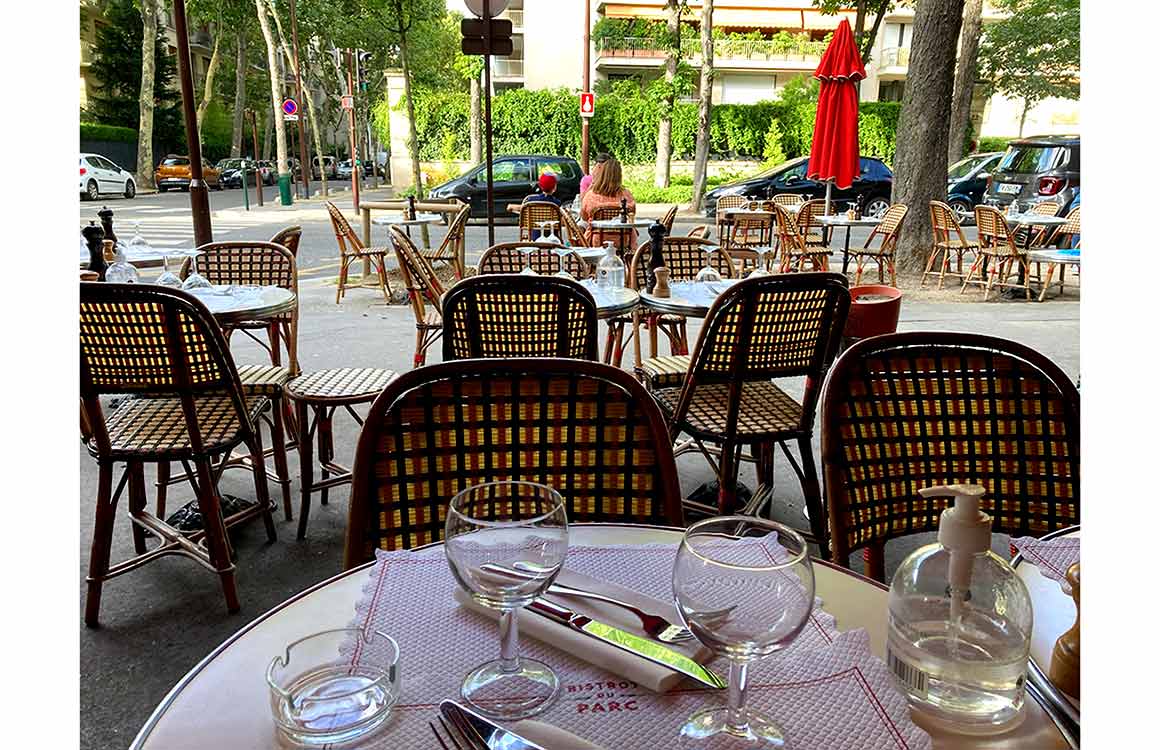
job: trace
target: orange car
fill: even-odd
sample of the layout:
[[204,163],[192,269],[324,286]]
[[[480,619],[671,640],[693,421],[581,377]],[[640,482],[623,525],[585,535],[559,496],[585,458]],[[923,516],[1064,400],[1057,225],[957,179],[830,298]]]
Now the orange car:
[[[168,155],[161,162],[155,172],[155,183],[159,192],[165,192],[169,189],[179,189],[188,191],[191,180],[191,170],[189,156]],[[203,159],[203,178],[209,187],[221,191],[220,171]]]

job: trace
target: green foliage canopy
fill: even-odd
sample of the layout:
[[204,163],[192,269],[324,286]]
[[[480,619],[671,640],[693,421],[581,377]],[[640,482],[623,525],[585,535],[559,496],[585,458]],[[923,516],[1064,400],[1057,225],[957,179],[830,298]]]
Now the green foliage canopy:
[[979,51],[980,80],[989,82],[997,90],[1007,96],[1023,99],[1028,108],[1043,99],[1055,97],[1073,99],[1079,96],[1080,44],[1080,0],[995,0],[995,9],[1008,12],[1010,16],[994,23],[985,25]]

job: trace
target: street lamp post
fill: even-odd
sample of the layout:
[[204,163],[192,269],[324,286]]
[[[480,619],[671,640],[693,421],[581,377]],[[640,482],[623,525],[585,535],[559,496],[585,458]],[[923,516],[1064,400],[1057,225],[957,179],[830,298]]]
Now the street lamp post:
[[[289,7],[292,35],[295,75],[296,80],[297,102],[304,111],[305,105],[303,94],[300,63],[296,11],[296,0],[290,0]],[[308,148],[305,133],[304,113],[300,112],[298,120],[298,133],[301,168],[301,180],[305,198],[309,198],[309,172],[312,166],[309,160]]]
[[180,86],[189,152],[191,175],[189,191],[195,242],[197,247],[213,241],[208,196],[208,188],[204,180],[201,147],[195,108],[191,60],[186,19],[185,0],[173,0],[173,11]]

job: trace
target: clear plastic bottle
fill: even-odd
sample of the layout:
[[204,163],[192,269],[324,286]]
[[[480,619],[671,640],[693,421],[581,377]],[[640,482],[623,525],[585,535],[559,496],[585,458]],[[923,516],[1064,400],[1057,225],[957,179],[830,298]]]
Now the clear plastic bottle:
[[603,245],[605,253],[597,265],[597,287],[606,289],[623,288],[625,284],[625,265],[617,255],[615,244],[607,240]]
[[135,267],[128,263],[124,252],[124,248],[119,242],[115,247],[115,253],[113,262],[108,266],[105,276],[105,281],[116,283],[137,283],[139,279],[139,274]]
[[897,569],[890,588],[887,663],[910,704],[938,727],[961,734],[984,735],[1006,731],[1021,721],[1032,626],[1032,606],[1027,588],[1008,563],[990,551],[991,517],[979,510],[979,500],[986,490],[970,484],[921,490],[923,497],[955,496],[955,504],[941,515],[938,542],[916,550]]

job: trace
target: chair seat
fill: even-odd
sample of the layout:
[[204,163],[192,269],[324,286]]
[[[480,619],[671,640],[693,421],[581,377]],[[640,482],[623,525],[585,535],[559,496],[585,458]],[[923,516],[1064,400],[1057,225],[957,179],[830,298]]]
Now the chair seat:
[[237,369],[245,396],[257,396],[277,397],[281,396],[284,387],[292,378],[290,370],[283,366],[263,364],[239,364]]
[[977,251],[979,247],[977,242],[964,241],[957,238],[952,238],[946,241],[942,241],[935,243],[935,247],[939,249],[948,248],[952,250]]
[[365,247],[354,250],[348,250],[343,253],[344,257],[369,257],[390,254],[394,252],[393,248],[385,246],[374,246],[372,247]]
[[[743,384],[737,426],[738,436],[743,440],[747,437],[757,439],[789,434],[809,434],[801,428],[802,406],[772,382],[764,381],[751,381]],[[685,431],[703,438],[717,438],[725,433],[726,425],[729,384],[706,384],[697,386],[689,410],[679,427]],[[663,411],[671,418],[675,411],[680,397],[681,387],[659,389],[654,394]]]
[[643,361],[638,369],[638,373],[642,378],[650,391],[674,387],[679,388],[683,383],[691,362],[691,357],[687,355],[671,355],[650,358]]
[[290,381],[286,386],[286,393],[290,398],[311,402],[357,403],[372,400],[395,376],[394,371],[377,368],[333,368],[304,374]]
[[[194,455],[180,398],[138,398],[125,398],[110,414],[106,423],[110,444],[110,457],[116,460],[134,458],[145,460],[162,460],[186,458]],[[193,397],[205,455],[215,453],[231,448],[241,442],[243,425],[239,422],[233,402],[228,395],[214,394]],[[248,400],[246,404],[251,420],[255,420],[271,402],[265,398],[259,397]],[[89,452],[95,456],[99,455],[95,441],[89,441]]]

